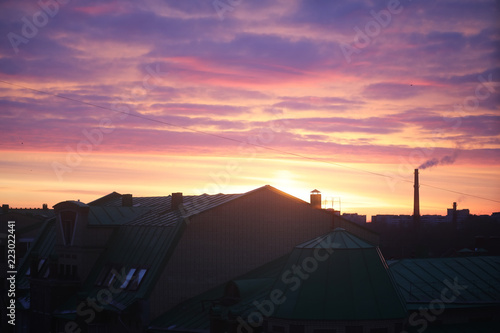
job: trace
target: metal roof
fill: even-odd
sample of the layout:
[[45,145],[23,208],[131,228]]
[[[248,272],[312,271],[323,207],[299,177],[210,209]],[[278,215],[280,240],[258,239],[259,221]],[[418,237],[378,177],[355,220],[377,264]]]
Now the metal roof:
[[[183,223],[168,227],[162,226],[150,226],[128,225],[117,228],[108,243],[108,250],[103,253],[96,263],[82,288],[89,297],[95,297],[100,290],[109,286],[98,285],[98,279],[103,273],[107,274],[112,269],[125,274],[133,268],[137,270],[146,269],[145,274],[137,289],[124,289],[118,293],[113,295],[113,302],[105,306],[110,311],[123,311],[133,304],[136,300],[147,298],[155,285],[176,245],[182,233]],[[77,299],[73,299],[59,308],[57,312],[62,313],[69,311],[75,312],[74,303]],[[119,279],[112,285],[118,289],[123,281]]]
[[[378,248],[368,244],[344,230],[340,228],[321,238],[335,243],[330,254],[327,250],[317,251],[322,248],[328,249],[328,246],[323,247],[318,240],[294,248],[287,262],[273,288],[282,291],[286,300],[283,304],[277,305],[273,317],[298,320],[376,320],[406,318],[406,311],[404,303],[393,280],[383,257]],[[294,273],[298,266],[307,278],[299,278],[300,274]]]
[[[223,285],[188,300],[175,307],[153,321],[149,328],[151,332],[174,332],[191,331],[208,332],[209,324],[208,307],[215,304],[211,311],[218,311],[222,317],[247,318],[250,313],[256,311],[255,302],[260,303],[269,298],[272,290],[281,290],[286,301],[282,304],[277,306],[271,317],[304,320],[355,320],[405,318],[407,313],[402,299],[379,250],[375,247],[350,234],[342,228],[337,228],[335,231],[296,246],[290,254],[260,267]],[[305,261],[310,260],[319,254],[323,257],[328,247],[334,250],[323,262],[317,262],[317,268],[307,274],[308,278],[300,281],[300,285],[294,292],[289,282],[295,267],[303,267]],[[221,303],[225,288],[229,284],[238,290],[239,300],[235,305],[225,306]]]
[[441,292],[448,287],[447,280],[452,286],[456,283],[464,288],[459,290],[456,300],[446,306],[451,307],[474,304],[500,304],[500,256],[479,256],[476,257],[436,258],[414,259],[404,259],[391,263],[390,268],[409,308],[418,308],[423,303],[428,303],[441,297]]
[[124,224],[144,215],[150,211],[150,209],[146,207],[111,207],[93,206],[89,207],[88,221],[88,225],[93,226],[102,226],[119,225]]
[[30,266],[31,259],[34,253],[36,253],[40,259],[48,259],[50,255],[54,253],[54,249],[56,241],[55,219],[52,219],[45,222],[39,234],[36,238],[28,251],[28,252],[20,263],[17,272],[17,277],[16,281],[18,289],[29,289],[29,280],[26,274]]
[[338,250],[343,249],[353,249],[370,248],[374,248],[374,246],[349,233],[343,228],[336,228],[334,232],[323,235],[311,240],[296,246],[296,248],[330,248]]
[[[149,213],[140,218],[131,221],[127,224],[134,225],[170,226],[176,223],[181,219],[195,215],[223,204],[242,196],[244,194],[217,194],[213,195],[203,194],[199,196],[187,196],[183,197],[182,214],[177,210],[170,210],[171,196],[165,197],[161,197],[167,199],[161,209],[156,208]],[[137,199],[145,204],[149,200],[139,200],[147,198],[139,198]],[[158,202],[156,197],[152,202]],[[134,201],[137,198],[133,198]]]

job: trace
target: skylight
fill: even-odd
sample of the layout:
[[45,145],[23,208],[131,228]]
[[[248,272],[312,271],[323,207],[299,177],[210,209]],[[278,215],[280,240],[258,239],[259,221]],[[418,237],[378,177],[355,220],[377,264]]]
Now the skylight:
[[133,290],[137,290],[145,275],[148,269],[142,268],[135,274],[131,284],[130,285],[129,289]]
[[135,268],[131,268],[127,274],[126,278],[123,282],[120,287],[121,289],[125,289],[129,284],[136,270]]

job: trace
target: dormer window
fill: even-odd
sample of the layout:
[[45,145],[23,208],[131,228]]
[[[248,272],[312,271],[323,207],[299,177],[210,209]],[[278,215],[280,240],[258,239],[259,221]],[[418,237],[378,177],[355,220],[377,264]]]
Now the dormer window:
[[76,220],[76,212],[70,211],[64,211],[60,213],[61,222],[61,226],[63,235],[64,245],[68,245],[66,246],[72,245],[74,236]]

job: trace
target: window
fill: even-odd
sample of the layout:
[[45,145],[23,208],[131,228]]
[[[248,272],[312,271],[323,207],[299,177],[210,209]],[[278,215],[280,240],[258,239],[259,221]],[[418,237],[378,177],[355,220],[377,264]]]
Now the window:
[[132,290],[137,290],[145,275],[147,271],[148,270],[143,268],[138,271],[138,273],[136,270],[136,275],[135,273],[131,281],[129,289]]
[[62,211],[60,216],[63,235],[64,244],[67,245],[72,245],[74,235],[76,218],[76,212],[68,211],[64,211],[63,213]]
[[131,268],[128,272],[125,279],[121,285],[120,288],[123,289],[127,288],[136,270],[135,268]]

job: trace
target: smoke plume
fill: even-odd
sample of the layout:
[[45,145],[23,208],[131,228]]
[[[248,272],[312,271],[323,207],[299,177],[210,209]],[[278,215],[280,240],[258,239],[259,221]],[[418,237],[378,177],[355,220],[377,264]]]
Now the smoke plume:
[[444,156],[440,159],[434,158],[428,160],[419,166],[418,169],[422,169],[421,170],[425,169],[439,165],[449,165],[454,163],[458,157],[459,151],[457,148],[453,153],[454,154]]

